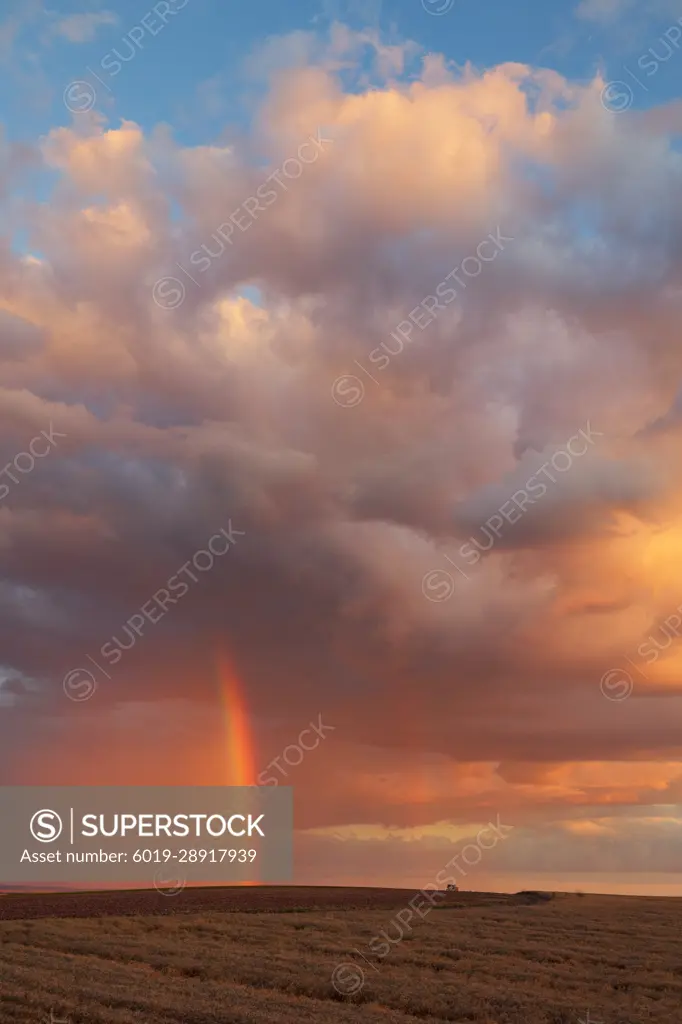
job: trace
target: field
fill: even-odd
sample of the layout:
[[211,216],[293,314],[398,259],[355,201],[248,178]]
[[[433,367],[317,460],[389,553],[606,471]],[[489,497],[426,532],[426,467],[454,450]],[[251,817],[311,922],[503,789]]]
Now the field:
[[0,1024],[219,1024],[415,1024],[439,1021],[479,1024],[680,1024],[682,1020],[682,901],[674,899],[566,895],[547,902],[520,895],[452,893],[422,919],[395,919],[415,893],[399,890],[252,887],[216,889],[186,889],[170,897],[153,892],[0,896]]

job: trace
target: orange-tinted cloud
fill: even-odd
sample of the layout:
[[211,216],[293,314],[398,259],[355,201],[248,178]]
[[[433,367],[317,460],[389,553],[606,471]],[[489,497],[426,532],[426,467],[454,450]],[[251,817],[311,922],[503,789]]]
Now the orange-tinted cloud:
[[[650,145],[640,146],[641,121],[603,111],[600,80],[581,86],[516,63],[455,76],[430,59],[419,82],[398,81],[405,53],[376,47],[386,86],[344,92],[335,70],[350,59],[358,38],[337,33],[321,61],[304,45],[306,65],[278,74],[248,137],[183,148],[164,129],[148,134],[130,120],[111,126],[98,114],[53,130],[34,151],[57,178],[51,202],[24,206],[29,254],[0,251],[1,462],[16,476],[0,504],[1,769],[7,781],[102,782],[219,782],[225,762],[214,714],[220,697],[211,670],[218,640],[232,654],[249,698],[260,766],[265,769],[319,713],[335,731],[279,777],[297,788],[297,816],[310,865],[321,850],[339,865],[353,846],[357,878],[366,879],[380,842],[406,878],[406,842],[434,865],[454,836],[500,812],[520,831],[497,856],[495,871],[568,870],[563,844],[592,872],[607,853],[613,873],[640,871],[629,844],[664,834],[664,854],[653,870],[668,872],[675,846],[664,807],[680,803],[682,675],[675,615],[682,598],[676,570],[682,535],[676,477],[678,435],[681,168],[665,118],[646,122]],[[229,520],[244,535],[136,640],[84,705],[66,699],[63,674],[102,656],[102,649]],[[26,472],[12,468],[17,455],[51,425],[64,436]],[[156,282],[171,275],[182,283],[178,308],[166,308]],[[363,384],[360,403],[346,404],[334,381],[347,374]],[[582,454],[565,456],[569,439],[590,428],[593,439]],[[479,558],[462,555],[474,537]],[[512,497],[532,494],[520,512]],[[367,829],[353,841],[342,830]]]

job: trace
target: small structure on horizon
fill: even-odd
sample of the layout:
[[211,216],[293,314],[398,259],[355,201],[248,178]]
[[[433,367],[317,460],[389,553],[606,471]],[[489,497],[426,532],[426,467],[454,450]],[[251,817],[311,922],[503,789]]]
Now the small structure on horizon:
[[458,886],[454,883],[450,883],[447,885],[447,889],[446,891],[450,892],[454,892],[458,891]]

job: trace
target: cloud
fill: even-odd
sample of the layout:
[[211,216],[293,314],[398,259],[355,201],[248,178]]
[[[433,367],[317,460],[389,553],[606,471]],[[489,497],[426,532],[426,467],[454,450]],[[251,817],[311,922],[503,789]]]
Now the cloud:
[[578,18],[596,23],[606,27],[626,19],[636,17],[671,17],[678,13],[678,6],[675,0],[648,0],[644,3],[639,0],[580,0],[575,12]]
[[635,0],[581,0],[576,10],[576,15],[582,19],[604,24],[617,20],[632,11],[635,5]]
[[52,26],[52,31],[54,35],[61,37],[74,44],[86,43],[94,40],[101,27],[118,24],[118,17],[111,11],[104,10],[100,11],[80,13],[68,15],[55,21]]
[[[215,652],[228,647],[244,682],[263,768],[320,711],[336,730],[299,768],[301,828],[410,828],[469,826],[499,806],[530,830],[557,828],[547,842],[559,871],[558,820],[632,814],[679,800],[679,646],[676,642],[620,704],[600,693],[599,679],[680,603],[677,425],[646,431],[675,407],[682,367],[678,341],[682,172],[668,118],[610,117],[600,103],[603,80],[581,83],[518,63],[454,73],[427,60],[420,75],[401,77],[413,50],[382,54],[373,87],[347,79],[358,40],[349,34],[321,44],[297,37],[282,49],[297,58],[276,72],[250,130],[212,145],[183,145],[165,128],[147,131],[130,119],[113,125],[95,112],[47,133],[34,150],[55,181],[50,200],[30,195],[21,208],[35,257],[0,249],[0,461],[18,480],[0,503],[0,635],[7,680],[31,680],[31,687],[4,686],[0,767],[6,779],[38,780],[49,763],[54,781],[78,781],[87,761],[90,781],[226,781]],[[140,638],[82,708],[65,698],[63,676],[101,651],[229,519],[245,536]],[[468,580],[452,567],[463,541],[589,421],[601,436],[533,509],[479,560]],[[64,437],[24,474],[15,459],[51,423]],[[428,323],[398,350],[394,331],[428,296],[439,300]],[[362,383],[361,402],[348,408],[334,400],[334,381],[351,373]],[[498,230],[511,240],[492,262],[473,255]],[[384,342],[393,349],[383,370],[372,357]],[[626,828],[613,862],[628,866]],[[451,301],[438,287],[453,269]],[[167,294],[181,296],[176,308],[162,308]],[[424,586],[435,572],[446,590]],[[175,292],[156,288],[171,276]]]

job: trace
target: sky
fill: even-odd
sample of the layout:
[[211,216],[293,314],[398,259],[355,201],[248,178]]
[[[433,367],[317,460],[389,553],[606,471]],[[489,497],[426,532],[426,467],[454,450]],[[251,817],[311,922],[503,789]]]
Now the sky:
[[667,0],[528,0],[338,0],[240,5],[219,0],[164,0],[157,4],[6,0],[0,16],[0,778],[2,784],[274,784],[294,786],[296,883],[425,887],[458,855],[456,880],[464,889],[547,889],[682,895],[682,626],[680,441],[682,437],[682,12]]

